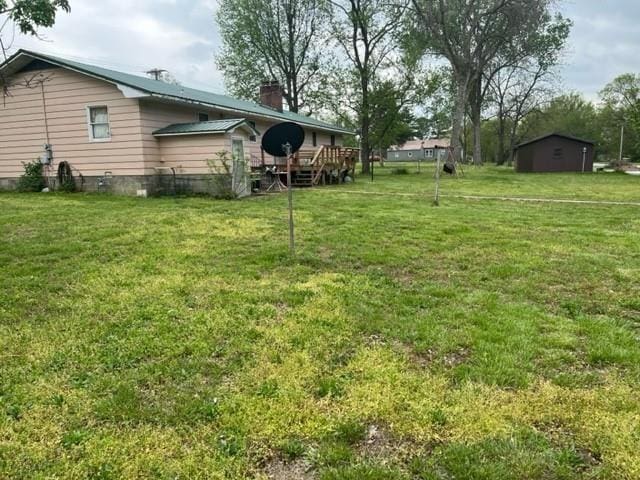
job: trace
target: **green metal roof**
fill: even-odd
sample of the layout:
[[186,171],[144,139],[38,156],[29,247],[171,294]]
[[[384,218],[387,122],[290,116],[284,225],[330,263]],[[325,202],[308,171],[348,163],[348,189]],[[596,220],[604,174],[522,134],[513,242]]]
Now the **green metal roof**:
[[114,83],[119,84],[141,91],[154,97],[215,107],[249,115],[284,121],[291,121],[309,127],[340,133],[353,134],[350,130],[337,126],[303,115],[290,112],[282,112],[251,102],[232,98],[228,96],[190,88],[179,85],[174,85],[144,77],[125,73],[58,57],[25,50],[20,50],[0,66],[0,70],[5,70],[9,68],[21,58],[27,57],[40,60],[73,70]]
[[226,119],[222,120],[189,123],[173,124],[153,132],[153,136],[186,135],[225,133],[239,127],[243,127],[257,135],[259,133],[244,119]]

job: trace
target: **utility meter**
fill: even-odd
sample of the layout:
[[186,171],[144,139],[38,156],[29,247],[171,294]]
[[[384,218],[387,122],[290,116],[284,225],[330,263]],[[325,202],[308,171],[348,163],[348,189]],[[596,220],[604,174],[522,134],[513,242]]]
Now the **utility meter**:
[[41,163],[44,165],[51,165],[53,158],[52,146],[49,144],[45,144],[43,145],[44,153],[41,157]]

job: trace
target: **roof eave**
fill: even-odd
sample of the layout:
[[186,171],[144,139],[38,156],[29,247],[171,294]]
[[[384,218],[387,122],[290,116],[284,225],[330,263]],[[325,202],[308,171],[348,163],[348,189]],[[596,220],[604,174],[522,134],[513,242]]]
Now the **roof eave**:
[[[275,115],[262,114],[239,108],[231,108],[222,106],[218,104],[193,100],[185,97],[159,94],[151,92],[148,98],[154,98],[173,101],[183,102],[191,105],[206,106],[215,108],[222,111],[232,113],[239,112],[252,117],[265,118],[282,122],[287,120]],[[356,133],[339,127],[321,126],[306,122],[300,121],[294,121],[308,128],[334,133],[346,134],[351,135],[355,135]]]
[[[181,101],[189,104],[213,107],[220,110],[228,112],[242,112],[251,116],[280,121],[286,121],[281,117],[258,113],[253,112],[239,108],[235,109],[208,102],[201,102],[178,96],[158,94],[147,89],[136,86],[126,82],[116,81],[103,75],[98,75],[60,61],[56,59],[27,50],[19,49],[15,54],[0,65],[0,70],[3,69],[22,55],[26,55],[88,76],[94,78],[102,80],[117,86],[123,85],[137,92],[143,92],[149,96],[145,98],[156,98]],[[302,125],[318,130],[349,135],[354,135],[356,133],[339,127],[333,127],[329,125],[321,126],[306,122],[300,121],[296,121]]]

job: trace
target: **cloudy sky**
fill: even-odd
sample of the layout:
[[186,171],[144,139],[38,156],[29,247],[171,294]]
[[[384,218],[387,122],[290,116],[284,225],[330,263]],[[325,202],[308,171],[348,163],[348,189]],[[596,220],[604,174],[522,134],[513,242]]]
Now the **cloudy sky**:
[[[224,89],[222,76],[216,68],[213,58],[220,45],[219,33],[214,20],[218,0],[100,0],[71,0],[72,10],[70,14],[60,14],[56,26],[52,29],[41,31],[45,41],[19,36],[15,39],[14,48],[30,48],[137,74],[154,67],[161,67],[171,71],[183,84],[220,92]],[[579,91],[594,99],[600,89],[617,75],[627,72],[640,72],[640,30],[637,26],[640,19],[640,0],[564,0],[562,12],[574,20],[574,27],[563,69],[563,82],[566,89]]]

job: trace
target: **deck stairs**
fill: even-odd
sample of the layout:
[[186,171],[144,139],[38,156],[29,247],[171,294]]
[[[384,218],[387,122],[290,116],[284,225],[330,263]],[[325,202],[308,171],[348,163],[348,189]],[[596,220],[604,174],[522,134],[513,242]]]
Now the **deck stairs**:
[[[324,145],[314,148],[302,149],[296,153],[291,164],[292,176],[292,185],[296,187],[311,187],[322,184],[341,183],[346,175],[355,175],[355,167],[359,157],[360,150],[356,148]],[[262,156],[259,162],[252,165],[252,169],[262,172],[269,171],[283,176],[287,169],[285,158],[267,157],[262,151]]]

